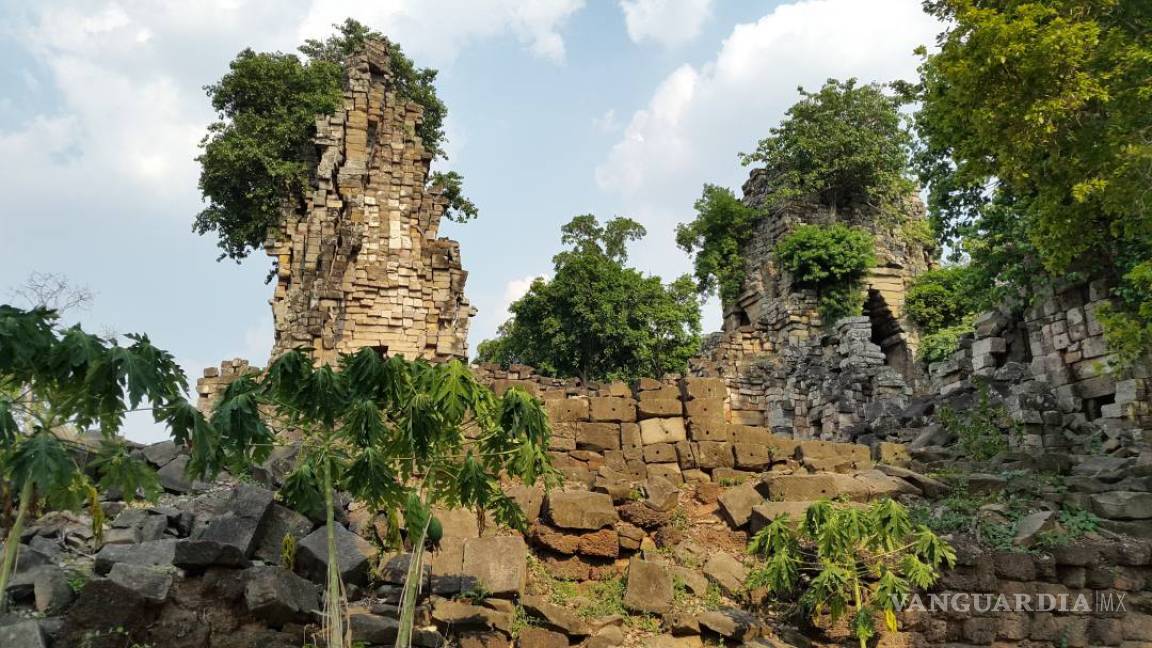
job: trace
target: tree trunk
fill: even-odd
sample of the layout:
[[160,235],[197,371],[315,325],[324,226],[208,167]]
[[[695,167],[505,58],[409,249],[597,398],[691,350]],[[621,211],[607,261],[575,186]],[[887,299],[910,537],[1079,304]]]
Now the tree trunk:
[[415,610],[423,575],[422,561],[428,525],[431,519],[431,512],[416,537],[412,539],[412,549],[401,600],[399,627],[395,648],[411,648]]
[[344,648],[348,645],[345,629],[343,584],[341,579],[337,556],[334,525],[335,524],[333,488],[330,465],[326,463],[324,473],[327,543],[327,580],[325,608],[324,637],[327,643],[327,648]]
[[4,545],[3,561],[0,565],[0,613],[7,612],[8,607],[7,586],[14,571],[19,552],[20,540],[25,520],[33,495],[33,481],[29,478],[22,487],[17,515],[9,532]]

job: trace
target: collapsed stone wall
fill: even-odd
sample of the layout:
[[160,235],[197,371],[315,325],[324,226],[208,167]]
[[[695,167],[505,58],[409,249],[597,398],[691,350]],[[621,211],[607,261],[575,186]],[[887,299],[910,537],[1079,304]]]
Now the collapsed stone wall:
[[[746,264],[744,290],[734,303],[724,305],[724,330],[708,339],[700,356],[691,362],[691,374],[724,378],[733,397],[732,409],[741,420],[789,431],[799,437],[847,440],[856,436],[871,407],[898,407],[924,377],[914,361],[919,338],[903,312],[905,293],[913,277],[933,266],[931,248],[905,234],[924,224],[924,208],[916,196],[908,196],[896,215],[881,217],[861,210],[840,210],[814,205],[796,205],[762,217],[743,253]],[[816,290],[795,286],[789,272],[779,267],[773,253],[777,242],[799,224],[829,224],[839,222],[867,229],[875,236],[877,263],[863,279],[858,314],[835,327],[821,320]],[[745,205],[762,208],[768,203],[771,190],[765,172],[756,169],[743,187]]]
[[391,84],[387,50],[382,43],[370,42],[363,52],[349,59],[343,107],[333,114],[316,116],[316,160],[311,190],[301,204],[286,207],[283,225],[270,232],[265,250],[276,262],[276,287],[271,301],[276,335],[273,355],[291,348],[310,346],[317,362],[333,362],[339,353],[370,347],[411,358],[444,359],[466,357],[469,318],[476,313],[463,293],[468,274],[462,269],[458,242],[437,236],[448,201],[438,189],[427,186],[432,152],[424,148],[415,130],[422,118],[422,107],[397,96]]

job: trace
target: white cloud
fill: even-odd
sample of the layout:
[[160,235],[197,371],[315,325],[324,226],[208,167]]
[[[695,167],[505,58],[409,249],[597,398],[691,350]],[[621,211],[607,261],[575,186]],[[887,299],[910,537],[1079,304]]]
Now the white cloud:
[[712,0],[621,0],[620,5],[624,14],[627,31],[631,40],[636,43],[653,41],[665,46],[672,46],[690,41],[698,35],[703,24],[711,16]]
[[652,234],[639,245],[632,257],[641,268],[672,277],[689,269],[687,255],[669,253],[674,224],[692,219],[692,205],[705,181],[738,188],[748,172],[737,164],[737,153],[753,149],[797,99],[796,86],[815,89],[830,77],[880,81],[914,78],[917,60],[911,51],[918,45],[931,43],[942,26],[923,12],[919,0],[806,0],[780,6],[755,22],[735,26],[712,61],[702,66],[684,65],[671,72],[655,90],[646,106],[634,112],[622,134],[594,172],[598,186],[621,197],[625,212],[643,222]]
[[617,117],[615,109],[609,109],[601,116],[593,119],[593,127],[598,131],[606,133],[611,133],[620,129],[621,125]]
[[513,303],[522,297],[527,294],[533,282],[538,279],[547,279],[547,275],[530,275],[512,280],[506,283],[504,288],[500,310],[501,321],[507,318],[510,314],[508,310]]
[[322,37],[331,32],[331,25],[351,16],[385,33],[404,45],[406,51],[421,63],[439,66],[450,64],[463,49],[476,41],[505,36],[515,37],[537,56],[553,62],[562,62],[565,58],[565,46],[560,30],[566,20],[584,6],[584,0],[378,0],[369,4],[359,0],[314,0],[299,30],[301,38]]

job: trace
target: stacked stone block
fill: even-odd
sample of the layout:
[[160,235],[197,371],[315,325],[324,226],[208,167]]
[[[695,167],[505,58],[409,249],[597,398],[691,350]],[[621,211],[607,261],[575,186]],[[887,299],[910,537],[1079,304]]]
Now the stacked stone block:
[[423,115],[420,105],[398,98],[391,85],[386,49],[380,43],[369,43],[365,51],[349,59],[343,107],[332,115],[317,117],[315,143],[318,151],[312,189],[300,207],[287,206],[282,225],[270,232],[265,251],[276,260],[276,286],[272,301],[276,336],[274,354],[296,347],[310,347],[317,363],[334,362],[339,354],[370,347],[411,358],[445,359],[465,357],[468,323],[474,311],[463,293],[467,274],[461,267],[458,243],[438,236],[438,228],[448,201],[437,190],[427,186],[431,156],[415,133]]

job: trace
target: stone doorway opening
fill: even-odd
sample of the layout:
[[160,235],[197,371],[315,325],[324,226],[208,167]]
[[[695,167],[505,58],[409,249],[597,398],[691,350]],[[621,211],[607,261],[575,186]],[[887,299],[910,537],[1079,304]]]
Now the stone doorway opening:
[[870,289],[863,309],[871,324],[871,342],[880,347],[885,357],[885,364],[896,369],[907,379],[911,379],[915,372],[914,358],[908,346],[902,327],[879,290]]

